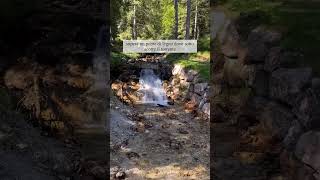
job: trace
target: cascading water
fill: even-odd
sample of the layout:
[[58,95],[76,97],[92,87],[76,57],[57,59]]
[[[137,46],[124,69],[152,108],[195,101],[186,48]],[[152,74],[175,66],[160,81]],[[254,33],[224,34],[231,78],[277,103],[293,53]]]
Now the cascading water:
[[93,67],[91,75],[94,79],[94,83],[93,86],[87,91],[90,92],[105,89],[107,88],[108,75],[107,70],[108,72],[107,55],[106,53],[107,49],[107,38],[106,40],[107,34],[107,29],[105,25],[103,25],[100,29],[97,37],[97,41],[96,48],[94,52],[93,65]]
[[162,85],[162,81],[160,79],[154,72],[152,69],[142,69],[140,73],[140,77],[139,81],[140,85],[139,93],[140,91],[143,95],[142,100],[141,100],[143,104],[153,104],[157,105],[166,106],[168,105],[168,102],[166,94]]

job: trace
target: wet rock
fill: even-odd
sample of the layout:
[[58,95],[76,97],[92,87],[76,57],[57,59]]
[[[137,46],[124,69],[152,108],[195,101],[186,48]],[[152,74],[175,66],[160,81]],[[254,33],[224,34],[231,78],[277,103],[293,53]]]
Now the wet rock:
[[316,131],[311,131],[304,133],[299,139],[295,150],[295,154],[297,157],[299,159],[304,163],[312,167],[315,171],[320,172],[320,132]]
[[275,71],[271,74],[270,85],[270,94],[271,98],[273,98],[289,104],[292,106],[296,97],[302,90],[304,88],[311,83],[311,79],[312,71],[310,68],[306,68],[288,69],[282,68]]

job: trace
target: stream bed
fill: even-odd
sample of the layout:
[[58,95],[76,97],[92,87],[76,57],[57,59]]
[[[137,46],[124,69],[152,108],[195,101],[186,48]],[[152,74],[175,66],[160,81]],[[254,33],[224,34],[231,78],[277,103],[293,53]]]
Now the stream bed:
[[111,137],[110,146],[111,150],[110,157],[110,179],[119,179],[124,178],[131,179],[201,179],[209,179],[209,154],[210,150],[209,139],[209,122],[199,119],[193,117],[193,115],[184,111],[183,106],[177,103],[172,106],[162,107],[145,104],[140,104],[133,107],[128,106],[119,101],[116,97],[111,96],[111,116],[110,123]]

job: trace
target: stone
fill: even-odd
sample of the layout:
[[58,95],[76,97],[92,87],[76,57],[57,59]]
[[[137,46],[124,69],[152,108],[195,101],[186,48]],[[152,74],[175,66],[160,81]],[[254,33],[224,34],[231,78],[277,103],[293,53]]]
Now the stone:
[[197,71],[191,69],[190,71],[189,69],[186,75],[187,75],[186,81],[188,82],[192,82],[193,81],[195,77],[198,73]]
[[265,62],[264,69],[269,72],[271,72],[279,68],[280,66],[280,57],[282,49],[281,47],[275,47],[271,48],[268,54]]
[[120,171],[116,173],[115,177],[119,179],[125,179],[126,175],[124,171]]
[[202,95],[204,92],[208,87],[208,83],[198,83],[194,85],[194,92],[200,95]]
[[264,109],[260,116],[261,121],[264,128],[269,132],[272,137],[275,137],[281,140],[287,135],[288,131],[292,124],[295,119],[293,113],[286,107],[279,104],[275,102],[271,102],[267,104],[266,104]]
[[226,57],[233,58],[237,58],[238,56],[238,51],[240,48],[240,38],[235,26],[231,23],[229,23],[226,27],[226,33],[222,40],[221,45],[221,51]]
[[32,85],[35,74],[31,68],[25,67],[25,69],[19,69],[19,67],[15,68],[16,67],[12,68],[7,71],[6,72],[4,76],[4,82],[7,87],[11,89],[13,88],[20,89],[25,89],[31,85]]
[[174,76],[180,74],[183,69],[183,67],[181,65],[177,64],[175,64],[173,69],[172,70],[172,75]]
[[200,97],[199,95],[194,93],[191,97],[191,101],[195,103],[197,105],[199,105],[201,101],[202,97],[201,99],[201,95]]
[[274,45],[279,42],[281,38],[281,34],[277,32],[268,30],[262,27],[259,27],[255,29],[248,35],[247,46],[248,44],[248,51],[247,56],[244,63],[249,64],[264,63],[269,49]]
[[213,84],[211,89],[210,87],[210,92],[211,92],[210,96],[215,97],[222,93],[222,86],[219,84]]
[[96,166],[92,167],[90,171],[95,177],[100,179],[100,178],[102,179],[106,177],[107,176],[105,168],[104,168],[101,166]]
[[[243,65],[241,62],[236,59],[226,59],[226,61],[224,64],[223,73],[223,77],[221,77],[227,84],[233,87],[240,87],[244,85],[246,80],[248,79],[249,71],[250,73],[248,66]],[[214,82],[216,83],[220,83],[216,81],[215,78],[219,78],[219,75],[215,75],[214,78]]]
[[313,129],[320,128],[320,98],[318,97],[317,96],[313,90],[314,89],[307,89],[306,92],[299,94],[296,99],[296,102],[293,107],[293,111],[300,121],[303,126],[308,129]]
[[296,97],[302,90],[304,88],[309,84],[311,83],[312,71],[310,68],[298,68],[294,69],[280,68],[272,73],[271,75],[270,84],[270,97],[274,99],[279,100],[292,106]]
[[300,53],[290,51],[286,51],[280,47],[274,47],[270,49],[265,61],[264,68],[266,71],[271,72],[275,71],[276,69],[283,68],[289,68],[296,64],[297,59],[301,58],[301,54],[298,54]]
[[248,85],[252,88],[254,93],[258,96],[268,96],[269,90],[269,74],[261,67],[254,66],[256,67],[254,68],[253,68],[249,75]]
[[303,128],[300,124],[298,120],[294,121],[291,127],[289,128],[288,133],[284,139],[283,142],[284,146],[286,149],[291,151],[294,150],[294,149],[299,137],[300,137],[303,132]]
[[318,131],[309,131],[305,133],[300,137],[296,146],[295,153],[296,157],[301,161],[306,164],[312,167],[315,171],[320,172],[320,132]]
[[210,103],[205,103],[207,104],[204,104],[202,108],[202,113],[203,111],[206,115],[210,116]]

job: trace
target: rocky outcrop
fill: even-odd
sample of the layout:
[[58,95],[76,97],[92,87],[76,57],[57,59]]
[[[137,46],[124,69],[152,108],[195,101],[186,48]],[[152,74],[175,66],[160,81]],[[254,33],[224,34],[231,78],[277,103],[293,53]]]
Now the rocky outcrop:
[[176,101],[181,101],[185,103],[185,107],[186,111],[192,112],[196,112],[204,115],[207,119],[210,115],[209,92],[210,85],[209,87],[208,83],[201,80],[197,71],[191,69],[187,69],[182,66],[178,64],[175,64],[172,70],[172,76],[166,87],[166,91],[168,96],[172,99]]
[[[229,121],[234,124],[244,127],[245,134],[249,137],[255,136],[259,133],[266,137],[256,141],[257,145],[260,141],[265,141],[264,149],[269,149],[266,151],[274,151],[285,159],[282,164],[282,168],[291,168],[292,172],[287,174],[290,179],[319,179],[320,175],[319,143],[320,113],[320,80],[313,77],[311,68],[297,66],[294,62],[299,53],[289,51],[280,47],[280,43],[282,35],[275,31],[260,26],[251,29],[247,37],[241,37],[242,32],[239,32],[239,25],[227,19],[224,25],[220,25],[221,31],[215,33],[217,41],[219,44],[215,50],[216,56],[213,57],[211,102],[212,120],[214,122]],[[284,149],[274,148],[278,145]]]

